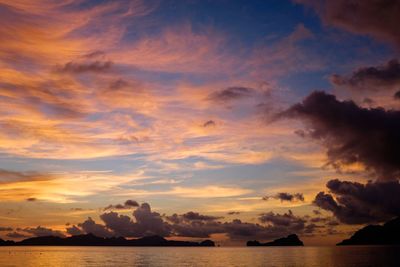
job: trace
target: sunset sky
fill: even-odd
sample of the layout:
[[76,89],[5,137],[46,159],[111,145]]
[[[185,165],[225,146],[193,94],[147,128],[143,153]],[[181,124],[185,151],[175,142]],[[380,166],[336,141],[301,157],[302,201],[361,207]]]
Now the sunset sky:
[[307,245],[333,245],[365,224],[382,222],[400,214],[400,64],[400,2],[395,0],[259,0],[174,1],[170,0],[85,1],[81,0],[0,0],[0,238],[18,240],[31,236],[93,233],[100,236],[122,236],[133,238],[153,234],[183,240],[212,238],[222,245],[242,245],[248,240],[270,240],[296,232]]

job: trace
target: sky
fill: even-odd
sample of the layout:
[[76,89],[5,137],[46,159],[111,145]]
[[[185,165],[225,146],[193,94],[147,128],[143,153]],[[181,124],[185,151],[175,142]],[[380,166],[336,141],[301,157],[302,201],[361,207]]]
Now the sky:
[[86,1],[82,0],[50,1],[0,0],[0,173],[0,238],[17,240],[34,236],[52,235],[63,236],[90,233],[100,236],[121,236],[132,238],[157,234],[171,239],[196,240],[211,238],[221,245],[243,245],[248,240],[267,241],[293,233],[298,234],[306,245],[333,245],[366,224],[381,223],[400,214],[400,63],[398,59],[400,46],[400,2],[393,0],[262,0],[175,1],[171,0]]

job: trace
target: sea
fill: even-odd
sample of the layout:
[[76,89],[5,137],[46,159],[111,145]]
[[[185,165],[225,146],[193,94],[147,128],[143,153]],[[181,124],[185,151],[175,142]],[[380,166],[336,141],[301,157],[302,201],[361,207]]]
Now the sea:
[[199,266],[272,266],[337,267],[361,267],[365,266],[394,267],[400,267],[400,246],[357,246],[335,247],[215,247],[93,247],[55,247],[37,246],[33,247],[25,246],[23,247],[0,247],[0,266],[69,266],[73,267],[84,266]]

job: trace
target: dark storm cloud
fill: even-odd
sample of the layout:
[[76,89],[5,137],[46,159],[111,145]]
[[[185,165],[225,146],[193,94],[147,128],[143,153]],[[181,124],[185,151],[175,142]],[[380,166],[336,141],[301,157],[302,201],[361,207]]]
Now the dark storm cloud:
[[314,203],[321,208],[325,210],[331,211],[338,220],[344,223],[351,224],[358,224],[384,221],[396,216],[400,216],[400,185],[399,181],[370,182],[363,184],[357,182],[341,181],[337,180],[331,180],[326,184],[331,193],[320,192],[315,198]]
[[383,65],[370,67],[364,67],[357,70],[353,72],[350,76],[333,75],[330,80],[335,84],[339,86],[343,86],[355,89],[364,90],[377,90],[381,88],[384,89],[391,89],[400,85],[400,64],[397,59],[393,59]]
[[303,194],[299,193],[297,193],[293,194],[284,192],[280,192],[273,196],[266,196],[261,199],[266,200],[268,200],[272,198],[274,199],[278,199],[282,201],[288,201],[290,202],[298,200],[299,201],[304,201],[304,197]]
[[319,14],[325,24],[330,25],[344,29],[353,33],[368,35],[380,40],[388,41],[400,47],[400,15],[400,1],[396,0],[337,0],[333,1],[329,0],[294,0],[294,2],[301,3],[311,7]]
[[57,230],[53,230],[53,229],[40,226],[35,227],[37,228],[31,228],[17,229],[17,230],[34,235],[35,236],[52,236],[65,237],[65,236],[62,232]]
[[1,227],[0,225],[0,231],[13,231],[13,228],[9,227]]
[[92,72],[94,73],[99,72],[104,72],[110,70],[113,64],[111,61],[104,61],[82,62],[75,62],[71,61],[62,66],[57,66],[56,69],[57,72],[66,73],[77,73],[75,74]]
[[343,167],[353,164],[361,163],[374,175],[381,180],[394,180],[400,177],[400,111],[388,110],[381,108],[374,108],[368,109],[359,107],[352,101],[338,101],[335,96],[322,92],[314,92],[301,102],[291,107],[287,110],[279,114],[277,117],[295,118],[303,120],[306,124],[308,128],[307,135],[323,144],[327,149],[328,163],[339,170]]
[[212,100],[213,101],[223,102],[227,102],[238,99],[245,98],[252,96],[254,93],[254,89],[246,87],[229,87],[227,88],[213,93],[209,95],[208,99]]

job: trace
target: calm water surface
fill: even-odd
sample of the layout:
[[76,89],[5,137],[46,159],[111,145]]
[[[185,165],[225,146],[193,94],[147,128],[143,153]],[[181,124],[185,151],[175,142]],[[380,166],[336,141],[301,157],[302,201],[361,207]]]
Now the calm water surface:
[[193,248],[137,247],[0,247],[0,266],[121,266],[225,266],[302,266],[311,267],[315,266],[328,267],[333,266],[337,267],[341,266],[345,267],[350,266],[358,267],[367,266],[379,266],[396,267],[400,266],[400,247],[363,246],[365,247],[296,247],[286,248],[282,247],[256,248],[239,247]]

